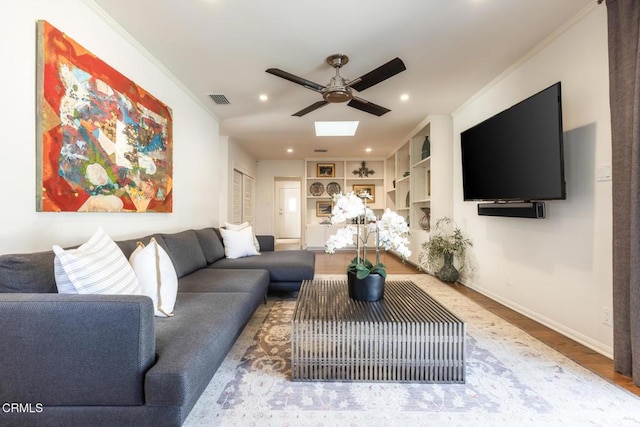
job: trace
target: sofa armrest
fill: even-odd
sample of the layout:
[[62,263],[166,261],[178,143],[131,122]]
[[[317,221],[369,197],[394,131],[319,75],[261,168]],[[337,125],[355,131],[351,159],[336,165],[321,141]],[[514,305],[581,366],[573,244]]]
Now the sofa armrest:
[[257,235],[256,237],[258,240],[260,247],[260,251],[263,252],[270,252],[275,250],[275,237],[272,235]]
[[22,294],[6,293],[0,295],[0,355],[3,367],[0,371],[0,396],[7,402],[21,402],[40,403],[44,406],[140,405],[144,404],[144,375],[155,361],[155,327],[152,300],[145,296],[99,295]]

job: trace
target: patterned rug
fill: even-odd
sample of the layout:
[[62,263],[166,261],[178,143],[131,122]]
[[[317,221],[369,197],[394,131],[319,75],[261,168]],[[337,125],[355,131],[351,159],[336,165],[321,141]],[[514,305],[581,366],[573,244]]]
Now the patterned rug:
[[[294,298],[271,298],[267,305],[258,309],[187,419],[185,426],[405,426],[640,426],[640,398],[588,371],[514,326],[492,314],[437,280],[427,275],[395,275],[388,279],[411,280],[467,323],[466,384],[420,384],[321,382],[292,382],[290,372],[290,325],[295,305]],[[342,278],[337,275],[325,275],[317,278]]]

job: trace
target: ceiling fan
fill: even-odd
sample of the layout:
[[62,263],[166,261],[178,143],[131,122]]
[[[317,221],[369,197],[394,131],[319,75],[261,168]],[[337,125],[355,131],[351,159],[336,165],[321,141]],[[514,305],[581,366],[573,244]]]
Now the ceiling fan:
[[336,103],[349,102],[348,106],[358,109],[377,116],[381,116],[390,110],[353,95],[352,89],[360,92],[389,78],[407,69],[401,59],[395,58],[390,61],[358,78],[349,81],[338,74],[340,68],[348,63],[349,59],[347,55],[335,54],[327,57],[325,61],[337,71],[326,86],[321,85],[276,68],[268,68],[266,72],[290,81],[322,94],[323,99],[293,114],[293,116],[301,117],[330,103]]

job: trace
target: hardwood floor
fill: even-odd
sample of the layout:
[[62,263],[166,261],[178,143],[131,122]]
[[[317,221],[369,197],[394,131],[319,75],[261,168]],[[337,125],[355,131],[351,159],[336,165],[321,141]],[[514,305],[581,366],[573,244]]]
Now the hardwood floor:
[[[562,335],[543,325],[520,314],[461,284],[456,284],[451,287],[484,308],[526,332],[587,369],[627,390],[636,395],[640,396],[640,387],[634,385],[631,379],[615,372],[612,360]],[[322,252],[316,252],[316,274],[336,274],[343,273],[346,266],[354,256],[352,252],[337,253],[333,255],[329,255]],[[386,265],[388,274],[424,274],[412,265],[403,263],[396,257],[387,253],[383,253],[380,260]]]
[[[353,251],[340,252],[330,255],[320,251],[316,251],[316,264],[315,273],[320,274],[337,274],[344,273],[346,267],[356,255]],[[407,263],[403,263],[395,256],[385,252],[380,253],[380,261],[387,266],[387,274],[416,274],[421,272],[417,268]],[[374,256],[368,256],[367,258],[373,261]]]

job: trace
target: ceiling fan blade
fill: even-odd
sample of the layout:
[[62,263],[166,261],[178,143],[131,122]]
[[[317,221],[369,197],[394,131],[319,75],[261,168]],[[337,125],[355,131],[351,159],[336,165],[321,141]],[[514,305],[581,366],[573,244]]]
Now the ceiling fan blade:
[[292,115],[293,116],[301,117],[315,110],[324,106],[329,103],[326,101],[319,101],[315,103],[304,109],[297,112]]
[[326,87],[294,75],[285,71],[275,68],[268,68],[266,72],[290,81],[297,84],[301,85],[307,88],[315,91],[320,93]]
[[407,69],[406,68],[402,60],[395,58],[394,59],[379,67],[362,76],[358,79],[354,79],[355,83],[349,86],[360,92],[389,78]]
[[381,116],[392,110],[390,110],[385,108],[365,100],[357,97],[353,97],[353,98],[348,104],[348,106],[358,109],[377,116]]

